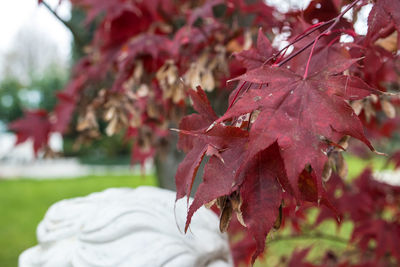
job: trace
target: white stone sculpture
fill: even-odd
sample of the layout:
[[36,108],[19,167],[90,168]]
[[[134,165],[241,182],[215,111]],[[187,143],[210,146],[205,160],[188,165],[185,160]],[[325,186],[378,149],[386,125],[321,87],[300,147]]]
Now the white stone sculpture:
[[382,170],[384,171],[375,172],[374,174],[374,178],[378,181],[394,186],[400,186],[400,170]]
[[137,267],[141,266],[152,267],[162,266],[167,267],[189,267],[193,266],[206,267],[224,267],[233,266],[228,243],[227,236],[219,232],[217,216],[212,212],[204,208],[199,209],[194,216],[189,230],[187,234],[182,233],[187,213],[186,199],[178,202],[174,213],[175,193],[171,191],[150,187],[140,187],[136,189],[120,188],[110,189],[84,197],[60,201],[51,206],[37,229],[38,245],[23,252],[19,258],[19,267]]

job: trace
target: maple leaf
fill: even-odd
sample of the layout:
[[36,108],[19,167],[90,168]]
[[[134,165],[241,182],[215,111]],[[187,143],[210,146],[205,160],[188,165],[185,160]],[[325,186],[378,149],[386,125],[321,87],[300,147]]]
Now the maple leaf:
[[[217,125],[207,132],[203,129],[199,131],[185,133],[198,137],[194,140],[192,148],[180,164],[176,174],[177,200],[185,196],[189,196],[191,191],[194,180],[201,162],[208,149],[208,146],[212,146],[220,152],[218,156],[213,155],[210,159],[205,170],[203,184],[207,184],[209,174],[213,172],[218,171],[223,168],[225,172],[225,176],[229,175],[233,179],[232,173],[234,169],[231,165],[234,160],[238,167],[238,148],[243,147],[248,135],[247,131],[241,130],[240,128],[229,126]],[[222,184],[220,184],[214,188],[213,192],[208,192],[207,199],[203,200],[201,185],[196,193],[195,199],[189,210],[187,226],[189,225],[191,215],[202,205],[220,196],[225,195],[232,191],[232,181],[223,178],[217,179],[211,174],[210,182],[217,183],[221,179]],[[217,196],[213,198],[209,195],[213,193]],[[185,134],[182,129],[180,133]],[[228,173],[225,171],[231,171]]]
[[[236,190],[235,185],[240,184],[240,180],[243,180],[243,176],[236,180],[235,179],[235,173],[240,165],[244,151],[244,146],[247,141],[248,133],[236,127],[226,126],[216,126],[207,133],[220,132],[220,141],[229,141],[224,144],[216,144],[220,149],[220,157],[212,156],[206,165],[204,170],[203,181],[197,190],[192,204],[189,209],[186,225],[186,230],[190,223],[191,218],[195,211],[203,205],[212,201],[222,196],[229,195]],[[219,158],[222,157],[223,161]]]
[[[217,117],[210,104],[204,91],[199,87],[195,90],[189,90],[189,94],[193,102],[193,107],[200,114],[194,114],[184,117],[180,124],[178,148],[189,152],[179,166],[175,177],[177,190],[177,199],[190,195],[193,183],[199,167],[207,151],[210,151],[209,146],[218,151],[226,150],[227,147],[233,147],[244,138],[247,136],[247,132],[235,127],[218,125],[207,132],[207,129]],[[224,152],[218,153],[214,152],[210,160],[216,159],[221,162],[221,157],[224,158]],[[214,198],[206,202],[216,199]],[[203,202],[199,207],[204,204]]]
[[[288,69],[266,66],[251,70],[233,80],[250,83],[250,89],[216,122],[221,122],[234,117],[257,110],[261,111],[250,130],[249,144],[246,157],[242,165],[248,164],[256,154],[278,141],[280,153],[284,161],[287,175],[294,193],[298,196],[298,176],[309,163],[317,177],[321,177],[327,157],[324,151],[328,148],[327,139],[337,143],[343,135],[350,135],[364,142],[370,149],[374,150],[364,134],[362,124],[351,108],[345,101],[363,98],[376,91],[356,77],[345,76],[340,74],[357,60],[350,60],[333,62],[320,72],[306,78],[293,72]],[[320,178],[318,182],[320,190]]]
[[392,154],[388,160],[388,164],[389,162],[393,162],[395,164],[395,168],[398,169],[400,166],[400,151],[396,151],[396,152]]
[[369,246],[370,240],[376,240],[376,258],[379,259],[383,257],[387,251],[398,260],[400,260],[400,252],[398,248],[400,233],[400,224],[388,222],[384,220],[380,219],[376,219],[362,223],[361,225],[356,226],[353,232],[352,239],[354,241],[356,240],[359,244],[360,248],[365,251],[368,250]]
[[260,27],[258,34],[256,48],[254,48],[237,53],[234,54],[237,59],[242,62],[245,68],[249,70],[252,69],[257,68],[268,62],[265,62],[270,58],[274,51],[270,42],[268,38],[264,34]]
[[386,90],[386,86],[383,84],[392,83],[396,83],[398,75],[396,71],[395,60],[396,56],[392,53],[377,45],[368,45],[366,49],[359,49],[354,47],[352,50],[350,50],[354,57],[365,57],[362,61],[362,67],[356,70],[362,72],[362,76],[364,80],[369,84],[381,90]]
[[200,50],[201,51],[206,47],[208,47],[208,43],[209,41],[206,35],[202,33],[206,32],[211,35],[221,29],[221,24],[217,23],[210,23],[212,24],[207,24],[203,26],[201,31],[198,27],[191,27],[187,25],[179,29],[176,33],[173,39],[173,43],[171,51],[175,58],[180,59],[185,59],[187,55],[198,55]]
[[[213,152],[204,170],[203,181],[196,192],[193,203],[189,208],[185,230],[187,230],[194,212],[201,206],[222,196],[230,196],[240,185],[240,191],[243,201],[242,211],[244,221],[256,241],[256,250],[252,257],[253,264],[258,255],[264,250],[266,236],[274,224],[279,211],[281,200],[282,189],[277,179],[285,180],[285,172],[282,160],[280,159],[278,147],[273,146],[259,154],[256,160],[252,162],[241,176],[236,178],[235,173],[238,169],[245,153],[245,145],[248,140],[248,132],[236,127],[217,125],[208,131],[197,131],[193,133],[197,135],[193,146],[179,167],[176,175],[177,199],[189,194],[196,174],[201,162],[211,145]],[[203,105],[195,110],[205,109],[201,114],[206,114],[211,110]],[[204,102],[197,100],[195,106]],[[211,113],[209,116],[214,117]]]
[[303,18],[309,23],[313,23],[313,20],[318,19],[318,21],[327,21],[331,19],[336,17],[339,14],[340,6],[339,4],[335,3],[335,0],[325,0],[323,1],[311,1],[306,9],[301,11],[293,12],[293,15],[301,16]]
[[[396,0],[379,0],[374,4],[368,17],[368,30],[366,38],[367,41],[374,41],[381,37],[385,37],[392,32],[392,28],[395,27],[398,33],[398,41],[400,38],[400,1]],[[398,43],[399,48],[400,43]]]
[[257,247],[255,252],[252,257],[252,264],[255,260],[264,250],[266,237],[273,226],[279,213],[279,209],[282,199],[282,189],[278,181],[277,177],[285,177],[286,173],[276,144],[256,155],[256,159],[252,161],[252,165],[249,166],[240,190],[243,200],[243,204],[241,210],[243,214],[243,218],[249,231],[253,236],[256,241]]
[[[232,253],[232,255],[234,260],[235,266],[243,266],[239,264],[244,264],[244,266],[248,266],[250,265],[252,256],[256,250],[256,245],[252,236],[252,235],[246,232],[244,237],[240,240],[230,245]],[[239,224],[238,221],[237,224]]]
[[[201,87],[197,87],[197,90],[188,89],[188,93],[193,102],[193,107],[199,114],[194,113],[186,116],[182,119],[179,125],[180,130],[188,131],[205,130],[218,118],[211,106],[206,95],[204,91]],[[179,137],[178,145],[177,145],[179,149],[187,153],[189,151],[193,148],[193,138],[185,134],[180,134]]]
[[144,169],[146,160],[147,160],[154,157],[155,151],[154,147],[152,147],[146,151],[143,151],[136,142],[135,143],[132,148],[131,153],[132,157],[131,158],[131,164],[135,163],[137,161],[139,162],[142,168],[143,173],[144,173]]
[[[243,157],[247,140],[247,132],[235,127],[227,128],[238,133],[236,140],[226,133],[225,139],[229,140],[229,147],[221,152],[219,157],[213,155],[205,166],[203,180],[197,191],[193,202],[189,209],[186,225],[186,230],[189,225],[193,214],[198,208],[207,203],[222,196],[229,196],[239,187],[241,197],[243,201],[241,208],[244,222],[250,233],[256,242],[256,248],[252,256],[251,261],[253,264],[255,260],[264,250],[266,237],[273,226],[279,213],[279,208],[282,198],[282,189],[278,180],[285,179],[285,170],[279,152],[277,145],[271,147],[259,153],[243,173],[238,177],[235,176]],[[210,132],[219,127],[215,126]],[[225,161],[220,161],[222,157]]]
[[311,249],[311,247],[306,248],[301,250],[296,250],[294,251],[288,264],[288,267],[313,267],[316,265],[313,265],[305,261],[305,259],[309,253]]
[[119,54],[120,61],[122,61],[126,64],[127,61],[132,61],[139,55],[144,55],[149,54],[152,58],[156,59],[161,56],[162,53],[167,54],[171,48],[171,42],[166,36],[155,34],[145,33],[136,37],[131,40],[123,47],[120,56]]
[[134,63],[136,59],[140,58],[152,63],[147,65],[158,65],[153,63],[158,60],[163,61],[170,56],[171,45],[171,41],[165,36],[156,34],[145,33],[139,35],[125,43],[122,47],[120,51],[117,55],[118,75],[115,80],[112,89],[114,91],[122,91],[124,88],[124,83],[131,78],[134,70]]
[[[228,0],[228,6],[233,6],[243,15],[249,15],[253,17],[255,25],[269,29],[275,26],[280,26],[280,22],[271,18],[275,17],[274,16],[275,9],[272,7],[267,5],[265,1],[261,0],[248,1],[246,0]],[[246,16],[243,17],[246,18]]]
[[87,78],[85,74],[82,74],[70,81],[64,89],[63,91],[57,93],[58,102],[55,108],[55,121],[52,126],[52,131],[57,131],[63,133],[65,133],[72,118],[73,113],[75,110],[77,100],[79,91],[81,90],[87,81]]
[[205,4],[192,10],[188,18],[188,25],[192,26],[200,19],[213,18],[214,16],[214,9],[216,6],[224,4],[224,0],[210,0],[205,2]]
[[49,116],[45,110],[36,110],[34,111],[26,111],[24,117],[12,122],[9,126],[10,130],[15,131],[17,136],[16,145],[24,142],[30,138],[32,139],[33,143],[33,149],[36,156],[40,148],[47,144],[48,142],[51,126],[47,116]]
[[[122,7],[121,10],[116,11],[116,14],[108,12],[96,30],[92,44],[96,47],[101,49],[101,56],[105,57],[108,62],[112,61],[113,57],[119,49],[121,47],[131,38],[145,31],[151,23],[151,20],[147,10],[143,9],[138,12],[129,8]],[[106,1],[110,4],[112,2]]]

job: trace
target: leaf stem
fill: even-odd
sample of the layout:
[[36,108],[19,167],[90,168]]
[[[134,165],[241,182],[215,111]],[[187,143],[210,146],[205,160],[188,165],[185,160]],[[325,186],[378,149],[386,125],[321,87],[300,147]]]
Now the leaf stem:
[[[320,24],[309,32],[301,37],[297,39],[286,47],[284,49],[293,44],[304,38],[320,28],[329,24],[332,23],[329,27],[329,28],[322,32],[316,39],[311,41],[308,43],[303,47],[296,52],[292,54],[287,58],[281,62],[277,64],[280,67],[301,53],[312,45],[315,45],[316,41],[321,37],[325,35],[330,35],[331,31],[338,23],[343,16],[361,0],[356,0],[351,4],[343,11],[336,17],[326,22]],[[312,56],[312,53],[309,55]],[[278,54],[282,52],[280,50],[280,52]],[[305,69],[308,70],[308,68]],[[306,72],[305,75],[306,77]]]
[[[327,22],[320,22],[316,24],[313,25],[307,29],[300,35],[296,37],[294,41],[290,43],[281,49],[277,54],[276,54],[272,56],[276,58],[279,55],[284,51],[286,50],[291,46],[308,36],[312,33],[324,26],[325,26],[333,21],[331,20]],[[266,60],[269,61],[270,59]]]
[[323,33],[319,35],[318,35],[316,39],[314,40],[310,54],[306,65],[305,71],[303,77],[303,79],[306,79],[307,77],[310,63],[315,47],[316,44],[319,39],[320,38],[325,35],[329,35],[327,33]]

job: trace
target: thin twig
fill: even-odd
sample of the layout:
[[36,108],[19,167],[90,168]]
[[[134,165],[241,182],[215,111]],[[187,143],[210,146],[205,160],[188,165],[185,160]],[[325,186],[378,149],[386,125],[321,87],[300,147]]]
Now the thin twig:
[[55,17],[57,19],[67,28],[68,28],[71,33],[72,34],[75,41],[78,45],[80,47],[82,47],[84,44],[81,37],[80,36],[76,30],[72,25],[72,24],[67,21],[66,21],[59,16],[56,11],[51,8],[49,4],[44,1],[42,1],[41,4],[45,6]]
[[334,235],[318,233],[314,234],[310,234],[294,235],[288,235],[278,236],[272,239],[267,241],[267,244],[283,241],[306,240],[309,239],[318,239],[336,242],[348,245],[350,240]]
[[[331,23],[332,23],[329,27],[329,28],[322,32],[317,38],[318,39],[319,38],[323,35],[328,35],[332,32],[331,31],[337,24],[344,15],[360,1],[361,0],[356,0],[351,4],[343,11],[336,17],[328,21],[321,24],[310,31],[310,32],[294,41],[293,43],[297,42],[310,34],[316,30]],[[285,64],[293,58],[297,56],[297,55],[301,53],[315,43],[316,40],[314,39],[307,44],[302,48],[297,51],[281,62],[277,64],[280,67]]]
[[296,37],[294,41],[290,43],[281,49],[274,57],[276,57],[282,53],[283,51],[287,49],[291,46],[300,41],[314,32],[322,27],[327,25],[332,22],[333,22],[333,18],[332,20],[326,22],[322,22],[314,25],[303,32],[300,36]]

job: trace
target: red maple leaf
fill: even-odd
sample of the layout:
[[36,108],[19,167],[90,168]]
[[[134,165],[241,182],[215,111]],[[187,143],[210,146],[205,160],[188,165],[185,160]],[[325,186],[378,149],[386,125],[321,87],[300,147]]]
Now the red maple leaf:
[[240,194],[243,200],[242,212],[244,221],[257,243],[257,248],[252,258],[252,263],[264,249],[266,236],[274,224],[282,198],[282,189],[277,179],[285,180],[285,172],[282,160],[280,159],[278,147],[274,146],[260,153],[257,157],[239,177],[235,175],[245,154],[245,145],[248,140],[248,132],[236,127],[226,126],[219,124],[208,130],[211,123],[215,120],[216,116],[209,103],[204,92],[199,87],[196,91],[190,92],[195,110],[199,112],[196,117],[190,116],[185,118],[184,121],[195,122],[202,119],[207,122],[205,127],[198,129],[196,125],[191,128],[196,130],[189,131],[181,129],[181,135],[196,135],[195,141],[185,148],[192,147],[184,160],[179,166],[176,176],[177,199],[189,195],[198,169],[205,155],[211,155],[205,168],[203,180],[198,189],[193,202],[189,209],[186,226],[186,231],[190,223],[191,218],[195,211],[204,204],[220,197],[230,195],[240,187]]
[[[249,163],[256,154],[277,142],[280,148],[280,153],[285,163],[286,172],[292,188],[298,197],[298,178],[300,174],[307,165],[311,166],[317,177],[321,177],[322,171],[327,158],[325,152],[329,142],[338,142],[343,135],[350,135],[362,141],[372,150],[374,149],[364,135],[362,124],[351,108],[345,101],[364,98],[375,91],[358,78],[339,74],[357,60],[335,61],[321,71],[306,78],[293,72],[288,69],[266,66],[251,70],[235,79],[249,84],[249,90],[216,122],[221,122],[257,110],[261,111],[257,119],[251,128],[247,152],[243,166]],[[321,180],[318,178],[318,189],[321,190]]]
[[[193,102],[193,106],[195,110],[198,114],[194,113],[186,116],[182,119],[179,125],[180,130],[188,131],[205,130],[218,118],[211,106],[204,91],[199,87],[195,90],[187,90]],[[193,148],[193,138],[185,134],[179,134],[178,149],[179,149],[187,153],[189,151]]]
[[282,199],[282,189],[278,181],[278,177],[284,178],[286,174],[282,161],[280,157],[278,147],[275,145],[267,149],[256,155],[256,159],[252,161],[252,166],[250,166],[240,189],[243,200],[243,204],[241,210],[243,214],[243,218],[249,231],[253,236],[257,245],[256,251],[252,257],[252,263],[254,263],[256,257],[264,251],[266,237],[273,226],[279,213],[279,209]]
[[274,51],[270,42],[267,37],[263,33],[260,27],[258,34],[257,43],[255,48],[254,48],[237,53],[235,53],[235,57],[244,64],[244,68],[251,69],[257,68],[261,66],[266,63],[270,58]]
[[[187,226],[190,222],[191,215],[202,205],[213,200],[218,197],[225,195],[231,192],[234,175],[232,171],[236,169],[231,165],[234,161],[238,167],[240,155],[245,150],[241,149],[247,140],[248,132],[236,127],[228,126],[218,125],[207,132],[203,129],[191,132],[186,132],[181,130],[181,134],[186,134],[197,137],[194,139],[193,146],[179,166],[176,175],[177,199],[190,195],[193,183],[199,166],[208,150],[210,145],[220,152],[218,156],[212,155],[208,163],[209,169],[205,169],[204,176],[204,180],[203,184],[207,184],[209,173],[218,172],[221,170],[221,161],[223,168],[229,167],[223,170],[225,177],[229,175],[230,180],[221,177],[217,178],[212,175],[211,179],[212,183],[219,183],[219,179],[221,184],[215,185],[214,190],[203,196],[201,187],[197,190],[195,199],[189,211]],[[207,198],[203,200],[202,196]]]
[[367,41],[371,41],[373,42],[377,39],[381,37],[385,37],[393,31],[393,26],[399,33],[398,37],[400,40],[400,1],[396,0],[378,0],[374,5],[368,17],[368,32],[366,38]]
[[311,247],[306,248],[301,250],[296,250],[294,251],[288,264],[288,267],[313,267],[316,265],[313,265],[305,261],[305,260],[311,249]]
[[188,25],[193,26],[194,23],[199,19],[212,18],[214,17],[213,10],[215,6],[219,5],[224,4],[224,0],[210,0],[205,2],[205,4],[192,10],[191,11],[189,16],[188,17]]
[[48,119],[46,110],[36,110],[34,111],[26,111],[24,117],[13,122],[8,126],[12,131],[16,132],[17,138],[16,145],[22,143],[31,138],[33,142],[34,153],[37,154],[38,150],[44,145],[48,143],[49,136],[51,128],[51,125]]
[[352,241],[357,240],[361,249],[364,250],[368,250],[371,239],[376,241],[376,258],[379,259],[386,255],[384,253],[388,252],[394,257],[400,260],[400,251],[398,248],[400,233],[400,224],[388,222],[384,220],[380,219],[373,220],[367,221],[355,227],[354,232],[353,230]]
[[[229,126],[218,125],[209,131],[207,129],[217,117],[210,104],[204,91],[199,86],[196,91],[189,89],[189,93],[193,102],[193,107],[200,114],[193,114],[183,118],[180,124],[180,135],[178,147],[185,151],[189,151],[185,158],[180,164],[175,177],[177,190],[177,199],[190,195],[194,179],[201,162],[207,152],[211,150],[209,147],[221,152],[218,154],[214,151],[209,162],[216,161],[222,161],[220,157],[225,158],[224,151],[229,150],[228,147],[236,147],[239,143],[244,144],[243,140],[248,136],[247,132],[235,127]],[[219,195],[207,201],[208,202],[221,195]],[[224,191],[224,188],[214,189]],[[199,207],[202,205],[207,202],[202,202]],[[229,160],[224,162],[231,162]],[[193,212],[198,209],[196,208]]]

